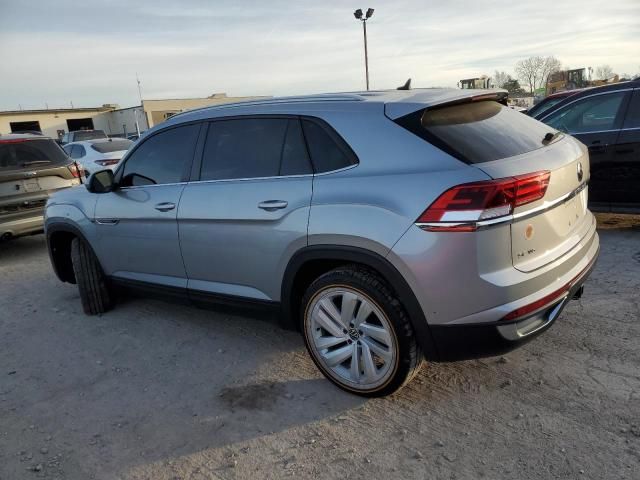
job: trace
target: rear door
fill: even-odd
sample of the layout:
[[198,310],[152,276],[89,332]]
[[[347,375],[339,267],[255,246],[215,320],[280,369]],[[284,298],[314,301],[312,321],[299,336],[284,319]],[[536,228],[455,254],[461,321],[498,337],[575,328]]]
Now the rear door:
[[299,120],[294,117],[248,117],[244,118],[218,120],[210,123],[203,148],[201,165],[194,173],[194,181],[187,185],[181,200],[178,215],[181,249],[188,277],[189,294],[195,300],[222,295],[269,301],[279,300],[281,284],[279,280],[292,253],[306,245],[308,221],[312,190],[312,170],[306,149]]
[[162,130],[144,140],[125,160],[116,173],[119,189],[98,196],[95,213],[95,220],[98,241],[94,247],[107,274],[119,279],[139,281],[181,288],[186,287],[186,277],[179,246],[177,223],[177,209],[191,165],[200,128],[199,123]]
[[557,129],[571,134],[587,146],[589,150],[591,168],[590,193],[590,201],[596,206],[609,207],[616,197],[615,191],[619,189],[619,170],[615,164],[616,146],[624,117],[627,101],[630,95],[629,91],[612,91],[583,97],[573,102],[543,118],[544,122]]
[[[527,272],[535,270],[553,261],[572,249],[594,228],[592,215],[587,214],[587,196],[585,187],[589,177],[589,163],[586,148],[571,138],[538,121],[493,101],[470,101],[466,103],[432,107],[418,113],[419,130],[412,118],[416,119],[416,114],[410,114],[397,122],[458,159],[481,170],[494,179],[513,181],[514,177],[529,176],[536,173],[549,172],[548,183],[543,198],[514,208],[510,219],[512,262],[515,268]],[[546,175],[540,175],[537,183],[526,186],[535,191]],[[495,215],[497,222],[505,221],[499,217],[511,213],[507,211]],[[464,199],[458,202],[462,206],[469,201]]]
[[612,207],[629,207],[636,209],[640,207],[640,89],[635,89],[629,103],[624,122],[614,149],[613,168],[612,166],[611,197]]

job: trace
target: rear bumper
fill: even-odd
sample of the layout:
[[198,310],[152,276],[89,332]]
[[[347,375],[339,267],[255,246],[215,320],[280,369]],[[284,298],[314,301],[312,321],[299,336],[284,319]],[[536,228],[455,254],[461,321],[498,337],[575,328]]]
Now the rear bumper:
[[0,237],[5,239],[29,234],[42,232],[44,228],[44,208],[17,215],[18,216],[12,215],[7,218],[0,218]]
[[582,271],[572,280],[568,289],[549,303],[531,314],[519,319],[507,322],[501,321],[477,324],[435,325],[430,327],[431,334],[437,350],[439,361],[453,361],[494,356],[506,353],[519,347],[532,340],[552,326],[558,318],[569,301],[582,295],[585,282],[593,270],[599,254],[599,245],[595,254],[586,268]]

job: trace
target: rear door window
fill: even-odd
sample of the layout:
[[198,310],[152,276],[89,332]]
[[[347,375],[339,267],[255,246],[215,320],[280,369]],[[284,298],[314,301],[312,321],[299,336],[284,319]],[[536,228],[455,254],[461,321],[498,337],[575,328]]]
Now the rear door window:
[[44,168],[68,164],[69,160],[64,151],[51,139],[33,139],[17,140],[9,139],[7,140],[0,140],[0,170],[10,170]]
[[164,130],[144,140],[127,159],[123,168],[121,186],[140,186],[181,182],[186,164],[191,164],[200,126],[193,124]]
[[328,172],[351,166],[357,164],[357,159],[355,155],[342,139],[329,127],[315,121],[305,119],[302,121],[305,137],[316,173]]
[[247,118],[215,121],[210,123],[203,154],[200,176],[200,180],[215,180],[272,177],[312,173],[301,130],[298,119],[276,118]]
[[620,127],[619,115],[621,108],[624,104],[626,92],[612,92],[614,93],[603,94],[586,97],[569,104],[546,117],[544,121],[555,128],[573,134],[595,132],[609,130],[614,130]]
[[554,133],[553,129],[528,116],[494,101],[479,101],[426,109],[400,118],[395,122],[434,145],[466,163],[473,164],[496,160],[530,152],[545,146],[543,140],[548,132]]

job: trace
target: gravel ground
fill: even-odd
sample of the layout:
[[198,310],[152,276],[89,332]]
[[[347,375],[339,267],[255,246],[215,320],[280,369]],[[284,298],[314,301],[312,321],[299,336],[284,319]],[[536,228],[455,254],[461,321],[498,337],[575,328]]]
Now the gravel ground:
[[129,299],[105,316],[94,318],[83,316],[75,286],[59,283],[52,273],[42,235],[0,244],[0,479],[157,479],[314,478],[545,479],[549,478],[640,479],[640,217],[627,217],[619,223],[601,215],[601,258],[581,300],[570,303],[555,326],[534,341],[504,357],[456,363],[426,365],[413,383],[393,397],[368,401],[342,392],[318,375],[297,334],[280,330],[273,321],[238,317],[144,299]]

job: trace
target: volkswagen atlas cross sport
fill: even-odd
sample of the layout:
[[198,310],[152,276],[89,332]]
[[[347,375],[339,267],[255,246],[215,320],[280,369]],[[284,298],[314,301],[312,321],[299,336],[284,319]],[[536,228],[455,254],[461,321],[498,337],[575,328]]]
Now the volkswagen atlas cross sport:
[[59,193],[46,206],[46,231],[53,268],[62,281],[77,284],[85,313],[98,315],[112,308],[116,292],[124,286],[177,295],[195,303],[246,304],[276,309],[284,326],[300,329],[311,358],[328,380],[353,393],[376,397],[394,392],[410,380],[423,362],[470,358],[507,351],[539,334],[554,322],[570,299],[580,294],[600,250],[594,217],[587,209],[588,153],[582,143],[504,105],[506,91],[428,89],[324,95],[254,101],[186,111],[153,128],[125,155],[115,172],[104,170],[92,174],[85,187]]

